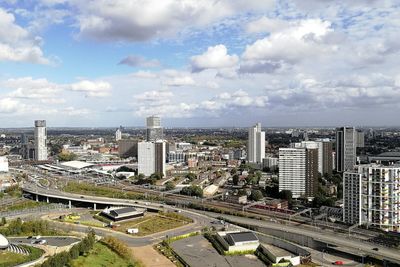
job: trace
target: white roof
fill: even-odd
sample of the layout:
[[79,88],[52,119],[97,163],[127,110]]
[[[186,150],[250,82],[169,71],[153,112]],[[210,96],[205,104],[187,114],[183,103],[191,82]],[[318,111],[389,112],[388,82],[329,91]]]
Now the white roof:
[[1,248],[3,249],[8,247],[9,246],[9,242],[4,236],[0,234],[0,248]]
[[94,164],[81,161],[67,161],[69,162],[64,162],[59,165],[61,165],[67,167],[76,169],[80,169],[89,167],[94,166]]

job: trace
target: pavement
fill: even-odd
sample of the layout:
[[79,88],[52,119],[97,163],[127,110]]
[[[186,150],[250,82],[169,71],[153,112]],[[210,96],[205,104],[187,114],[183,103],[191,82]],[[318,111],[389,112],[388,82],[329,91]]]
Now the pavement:
[[[72,244],[80,241],[80,239],[73,237],[69,237],[55,236],[57,237],[51,236],[42,236],[39,240],[45,240],[47,241],[46,245],[50,246],[61,247],[68,246]],[[11,243],[18,244],[24,244],[31,245],[33,241],[36,241],[36,239],[25,237],[7,237],[7,238]]]
[[214,218],[221,217],[232,222],[251,226],[255,226],[282,231],[284,231],[301,235],[311,237],[315,240],[342,247],[352,248],[359,251],[362,254],[370,255],[379,258],[387,259],[393,262],[400,262],[400,255],[399,250],[380,246],[378,251],[372,250],[378,245],[365,242],[362,242],[355,238],[350,238],[327,231],[320,230],[320,231],[310,229],[300,228],[290,225],[280,224],[273,222],[264,221],[242,217],[209,212],[204,213]]

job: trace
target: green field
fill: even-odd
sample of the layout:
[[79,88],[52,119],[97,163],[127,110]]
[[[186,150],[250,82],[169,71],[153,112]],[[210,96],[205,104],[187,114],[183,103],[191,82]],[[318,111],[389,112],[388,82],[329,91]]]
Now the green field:
[[42,255],[43,251],[39,249],[31,247],[25,247],[27,248],[31,251],[31,255],[25,255],[19,254],[3,251],[0,252],[0,267],[9,267],[14,266],[37,259]]
[[139,228],[139,233],[135,236],[144,236],[172,229],[186,225],[192,222],[191,218],[184,217],[184,216],[172,213],[159,213],[161,214],[151,215],[141,218],[134,220],[128,222],[120,223],[120,226],[116,228],[117,230],[126,233],[127,228]]
[[124,259],[110,249],[106,246],[98,242],[99,243],[95,243],[94,247],[88,254],[84,256],[80,256],[76,259],[71,262],[71,267],[83,267],[87,266],[94,267],[103,267],[107,266],[120,267],[134,266],[132,263],[125,259]]
[[0,210],[1,212],[10,211],[20,210],[34,208],[45,205],[47,205],[47,203],[42,202],[38,202],[31,200],[23,200],[12,205],[0,207]]

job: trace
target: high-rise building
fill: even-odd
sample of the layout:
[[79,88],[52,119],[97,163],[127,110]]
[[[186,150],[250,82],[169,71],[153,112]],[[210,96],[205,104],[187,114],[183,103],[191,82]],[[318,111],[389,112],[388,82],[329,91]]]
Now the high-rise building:
[[166,172],[166,165],[165,167],[166,159],[166,142],[161,140],[156,142],[147,142],[143,141],[138,143],[138,174],[144,174],[145,176],[149,176],[154,173],[158,173],[165,176]]
[[323,140],[313,141],[304,141],[297,143],[292,144],[292,147],[297,148],[319,149],[318,150],[318,172],[322,175],[326,174],[331,175],[333,170],[332,163],[332,143],[328,140],[330,139],[321,139]]
[[356,131],[356,147],[361,148],[365,147],[365,137],[364,132],[360,131]]
[[356,132],[354,127],[342,127],[336,129],[336,165],[337,171],[342,172],[352,170],[356,164],[356,147],[357,143],[356,136]]
[[138,156],[138,142],[137,140],[133,140],[126,139],[122,140],[119,140],[118,143],[118,153],[121,158],[126,158],[133,157],[137,158]]
[[312,197],[316,194],[318,186],[318,149],[306,148],[279,148],[279,191],[286,190],[291,190],[293,198],[306,197]]
[[265,157],[265,132],[261,131],[261,123],[257,123],[254,127],[250,127],[248,133],[248,144],[247,153],[248,161],[251,163],[255,163],[262,164],[263,160]]
[[47,150],[47,136],[46,121],[44,120],[36,120],[35,123],[34,135],[35,145],[35,160],[42,161],[42,160],[46,160],[48,159]]
[[346,223],[353,224],[366,224],[388,231],[395,231],[400,232],[400,165],[396,165],[386,166],[374,164],[369,164],[365,165],[359,165],[357,171],[345,172],[343,182],[343,219]]
[[116,142],[117,142],[122,139],[122,133],[120,129],[121,128],[118,128],[115,133],[115,138]]
[[146,118],[146,140],[148,141],[152,141],[163,140],[163,129],[161,125],[161,118],[157,116],[151,116]]

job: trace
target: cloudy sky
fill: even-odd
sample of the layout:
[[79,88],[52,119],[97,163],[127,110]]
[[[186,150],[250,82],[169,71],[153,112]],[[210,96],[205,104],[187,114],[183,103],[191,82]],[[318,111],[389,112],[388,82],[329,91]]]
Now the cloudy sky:
[[46,119],[49,126],[142,126],[147,115],[157,114],[162,116],[164,126],[249,126],[260,120],[264,126],[275,126],[400,125],[400,2],[396,0],[279,0],[85,0],[1,0],[0,5],[0,127],[32,126],[34,119]]

